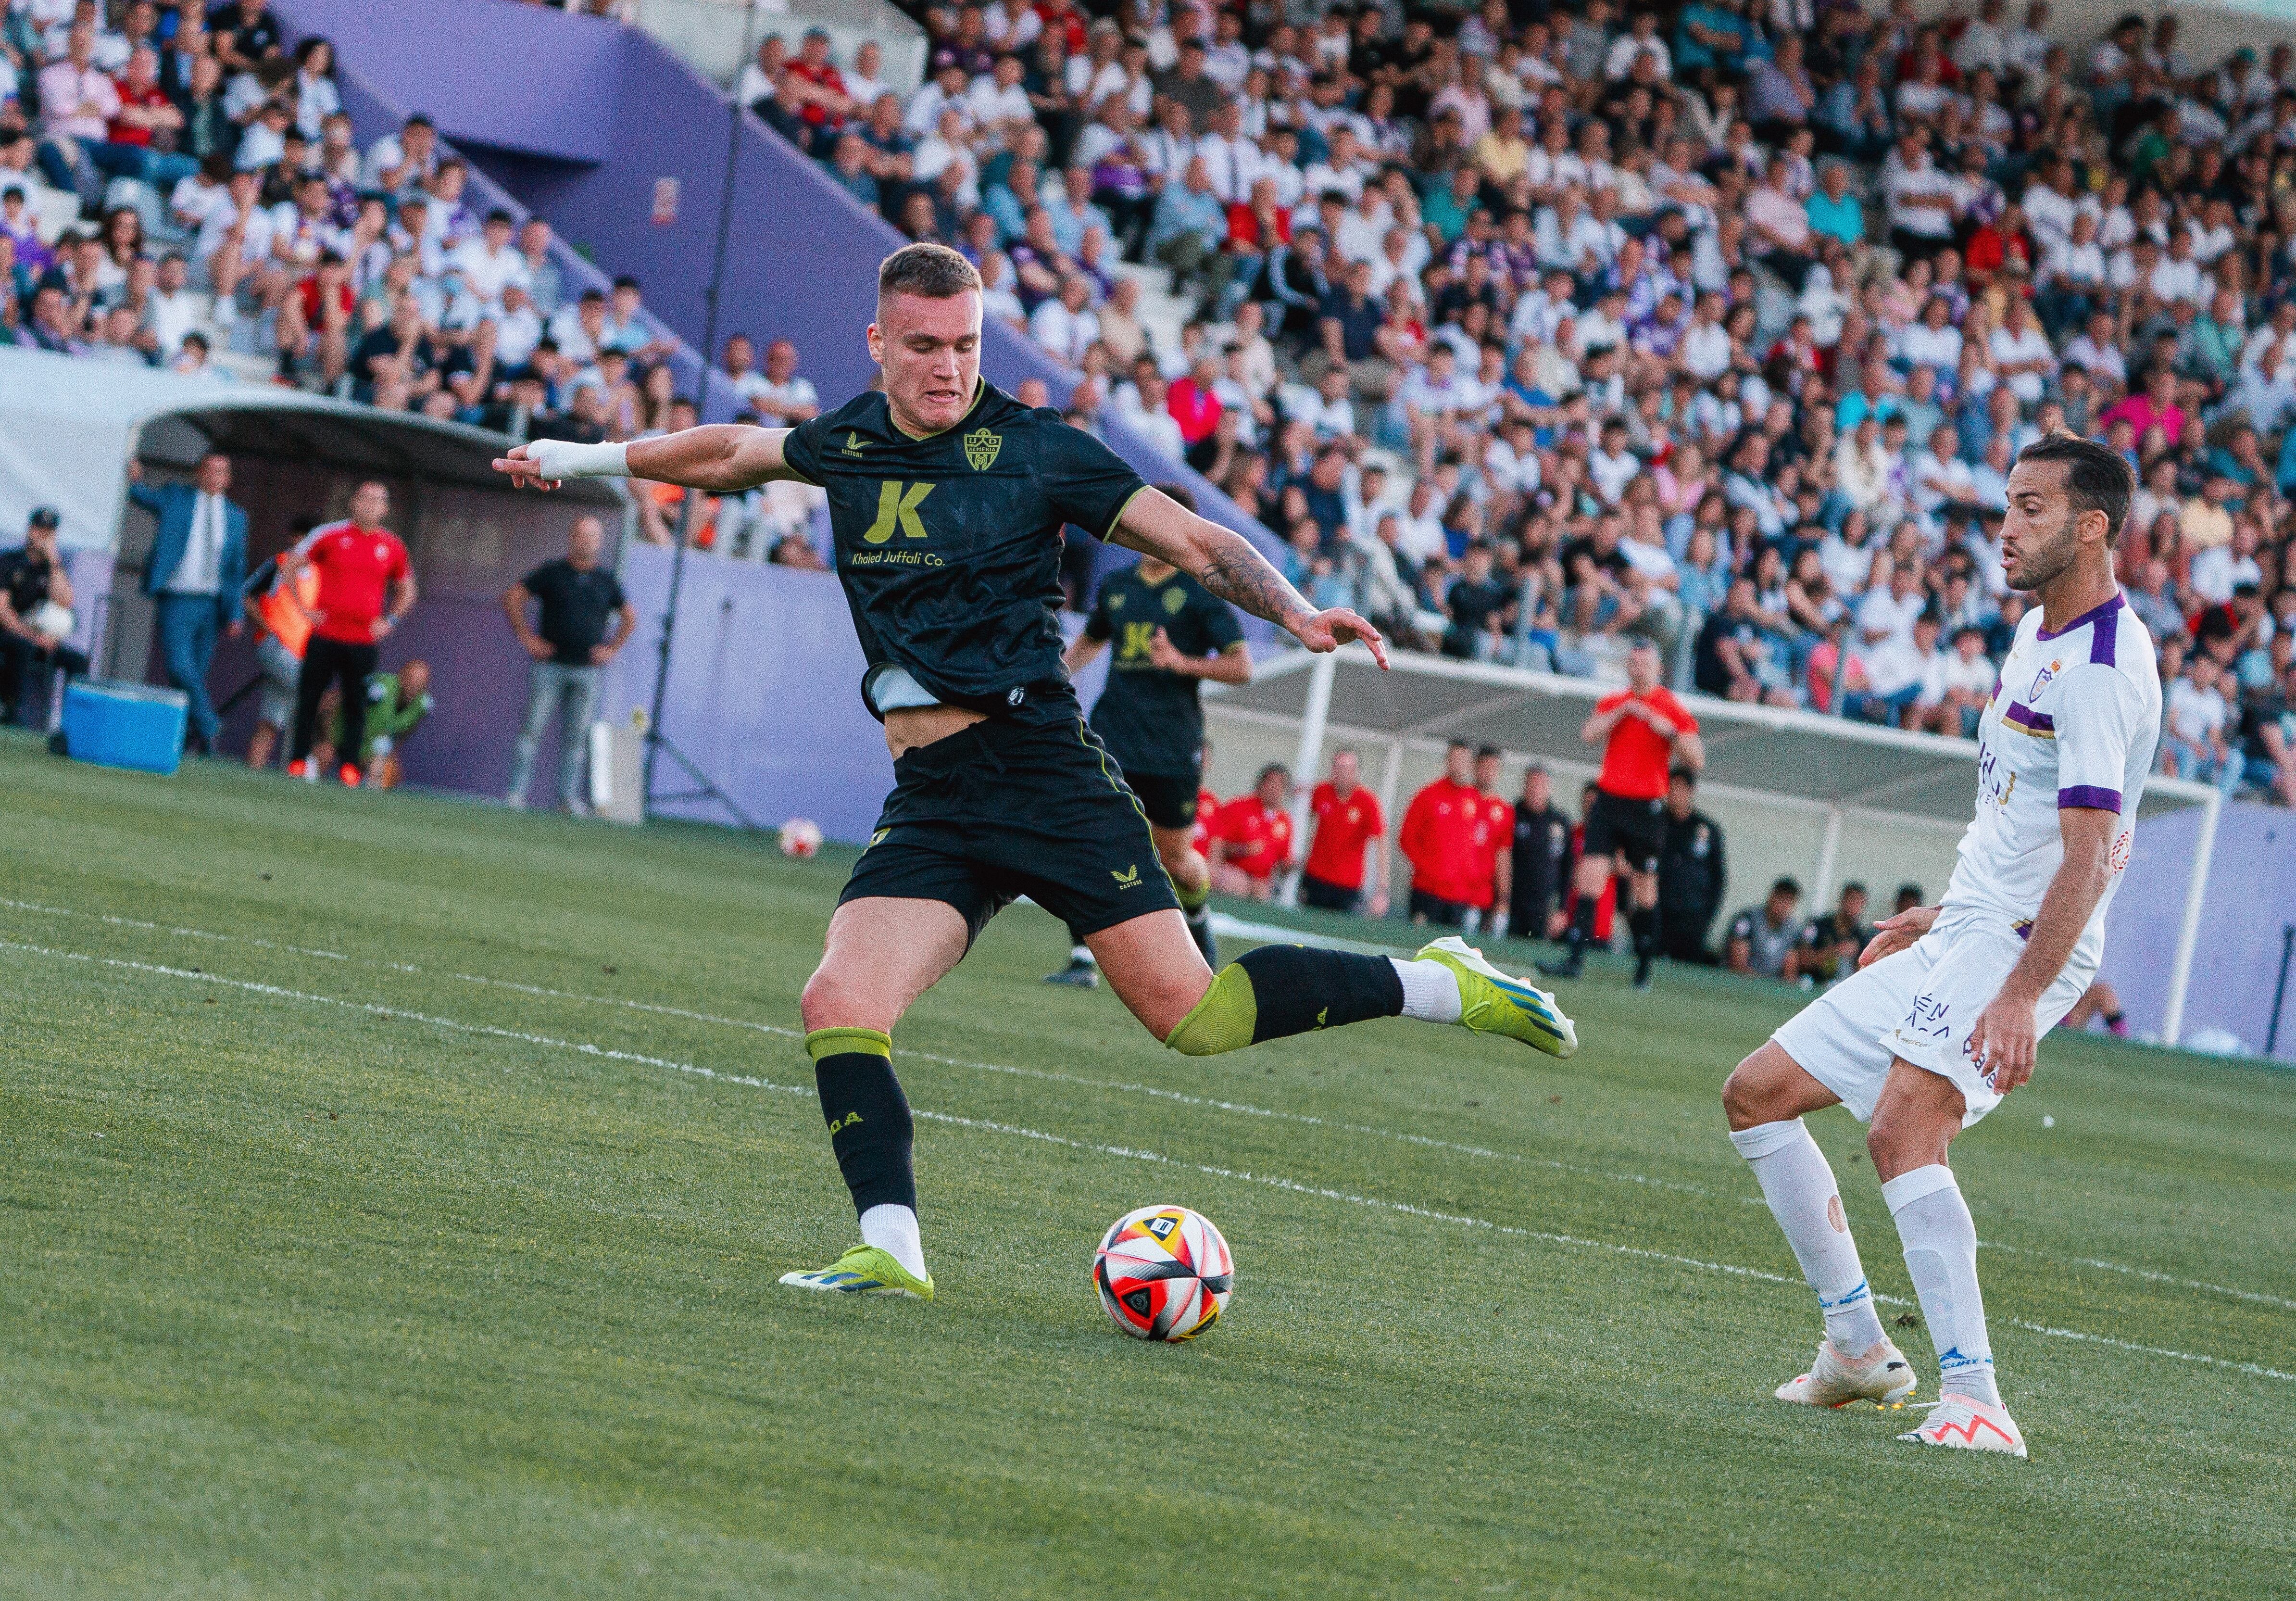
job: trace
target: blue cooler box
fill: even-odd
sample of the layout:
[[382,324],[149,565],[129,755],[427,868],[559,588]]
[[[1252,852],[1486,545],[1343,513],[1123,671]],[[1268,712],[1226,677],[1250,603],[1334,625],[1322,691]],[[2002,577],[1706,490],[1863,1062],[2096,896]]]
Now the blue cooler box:
[[177,770],[186,736],[188,696],[182,691],[119,681],[75,679],[65,691],[62,724],[69,755],[76,760],[172,776]]

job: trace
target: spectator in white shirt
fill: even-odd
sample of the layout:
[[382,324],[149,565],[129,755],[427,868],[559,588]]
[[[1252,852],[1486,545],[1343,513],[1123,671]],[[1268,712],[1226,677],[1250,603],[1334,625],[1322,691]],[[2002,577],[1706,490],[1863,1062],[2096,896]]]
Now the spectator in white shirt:
[[793,426],[818,415],[821,408],[816,385],[799,374],[800,354],[797,346],[786,337],[771,341],[767,347],[763,384],[755,388],[748,396],[750,404],[770,426]]
[[1916,699],[1916,727],[1948,736],[1973,737],[1978,720],[1991,695],[1996,668],[1985,653],[1983,630],[1972,624],[1956,629],[1951,649],[1937,649],[1935,633],[1938,624],[1927,614],[1916,627],[1916,644],[1926,650],[1923,684]]
[[504,369],[515,369],[526,365],[543,338],[543,324],[521,277],[510,277],[502,283],[491,316],[496,327],[495,359]]
[[1098,320],[1089,308],[1090,284],[1079,273],[1063,275],[1057,294],[1040,302],[1030,319],[1029,331],[1034,341],[1066,366],[1080,367],[1086,353],[1099,338]]
[[500,304],[504,285],[515,282],[524,285],[528,276],[524,258],[512,244],[514,223],[509,212],[497,208],[488,214],[480,234],[464,241],[451,252],[450,258],[462,270],[470,289],[489,306]]
[[2039,404],[2047,381],[2056,371],[2056,358],[2047,338],[2038,325],[2030,305],[2022,296],[2011,295],[2005,321],[1991,332],[1988,343],[1997,374],[2022,403],[2030,406]]

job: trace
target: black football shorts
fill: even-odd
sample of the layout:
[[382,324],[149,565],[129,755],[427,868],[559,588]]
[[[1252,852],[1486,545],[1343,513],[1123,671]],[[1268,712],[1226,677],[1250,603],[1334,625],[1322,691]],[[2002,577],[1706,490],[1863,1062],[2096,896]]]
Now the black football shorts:
[[993,718],[902,755],[895,763],[896,784],[839,900],[882,897],[940,900],[958,910],[973,939],[997,911],[1024,894],[1082,936],[1148,913],[1178,907],[1159,859],[1141,803],[1122,778],[1119,767],[1081,719],[1030,726]]
[[1630,871],[1644,874],[1656,873],[1665,835],[1664,800],[1621,797],[1599,789],[1585,819],[1584,854],[1588,859],[1623,856]]
[[1156,827],[1170,830],[1193,828],[1197,822],[1198,799],[1201,788],[1201,774],[1193,772],[1185,775],[1164,775],[1133,772],[1128,768],[1122,776],[1139,800],[1149,822]]

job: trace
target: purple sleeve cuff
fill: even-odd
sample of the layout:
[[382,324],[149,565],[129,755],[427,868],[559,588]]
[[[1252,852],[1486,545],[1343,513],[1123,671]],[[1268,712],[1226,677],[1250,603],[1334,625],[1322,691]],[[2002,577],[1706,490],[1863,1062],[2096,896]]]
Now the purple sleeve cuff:
[[2094,785],[2078,785],[2060,789],[2057,797],[2057,809],[2093,809],[2118,813],[2121,809],[2122,797],[2119,791]]

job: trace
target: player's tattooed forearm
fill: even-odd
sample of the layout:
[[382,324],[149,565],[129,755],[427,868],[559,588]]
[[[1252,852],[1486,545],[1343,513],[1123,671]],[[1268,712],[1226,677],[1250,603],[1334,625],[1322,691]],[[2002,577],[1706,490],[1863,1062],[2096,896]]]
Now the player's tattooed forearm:
[[1287,580],[1242,537],[1233,535],[1210,552],[1198,579],[1207,591],[1250,613],[1281,625],[1309,611],[1303,599]]

